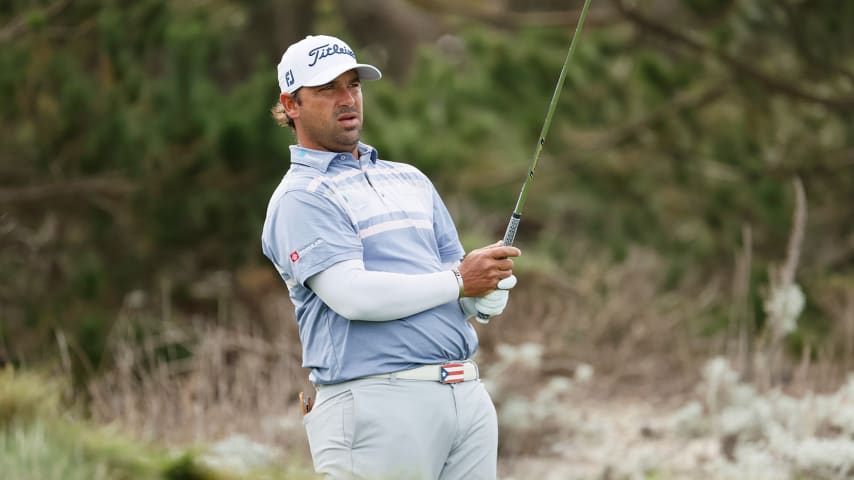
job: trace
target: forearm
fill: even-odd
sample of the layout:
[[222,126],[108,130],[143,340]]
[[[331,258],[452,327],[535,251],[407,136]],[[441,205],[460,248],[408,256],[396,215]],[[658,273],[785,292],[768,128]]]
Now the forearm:
[[410,275],[385,272],[367,271],[360,260],[351,260],[336,264],[324,271],[310,278],[306,283],[330,308],[340,315],[350,320],[385,321],[400,319],[457,299],[459,295],[459,286],[453,272],[449,270],[425,274]]

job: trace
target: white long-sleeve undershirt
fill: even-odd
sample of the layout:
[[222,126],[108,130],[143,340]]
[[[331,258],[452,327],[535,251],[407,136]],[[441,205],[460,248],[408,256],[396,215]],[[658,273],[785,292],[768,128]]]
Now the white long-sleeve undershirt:
[[319,296],[322,301],[338,314],[350,320],[377,321],[397,320],[458,299],[459,295],[459,285],[454,274],[450,269],[453,265],[447,266],[448,270],[425,274],[403,274],[365,270],[363,262],[359,260],[348,260],[336,264],[308,279],[306,285]]

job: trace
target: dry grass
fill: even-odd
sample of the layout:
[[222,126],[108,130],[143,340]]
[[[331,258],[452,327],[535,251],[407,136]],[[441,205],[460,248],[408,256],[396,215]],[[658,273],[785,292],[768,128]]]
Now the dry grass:
[[95,376],[89,385],[90,409],[95,419],[104,422],[115,422],[140,437],[174,445],[214,442],[237,432],[246,432],[255,440],[272,443],[286,450],[303,447],[302,436],[293,436],[281,419],[289,416],[298,422],[296,395],[307,386],[306,373],[300,366],[298,344],[293,339],[295,332],[285,329],[277,336],[252,328],[248,322],[232,326],[212,325],[197,321],[178,327],[175,322],[166,324],[141,317],[123,316],[110,336],[109,350],[110,366]]
[[484,359],[489,361],[498,343],[536,342],[544,346],[541,375],[572,375],[578,364],[592,364],[601,378],[611,381],[614,388],[626,392],[638,387],[640,393],[687,388],[691,382],[690,375],[714,347],[714,343],[699,338],[692,321],[712,305],[725,301],[727,295],[722,279],[689,279],[676,291],[664,291],[665,264],[653,252],[637,249],[631,251],[623,262],[612,264],[602,261],[592,261],[575,277],[567,275],[560,279],[525,274],[520,280],[521,288],[513,293],[508,310],[488,326],[479,329]]
[[[140,302],[129,302],[110,333],[105,364],[89,384],[90,409],[97,421],[117,423],[139,437],[175,445],[218,441],[236,433],[287,451],[307,453],[296,402],[298,391],[311,389],[305,369],[300,368],[300,349],[292,311],[284,286],[263,281],[263,275],[244,274],[233,283],[221,283],[243,291],[239,296],[229,293],[216,301],[222,310],[213,321],[175,315],[173,306],[157,302],[156,310]],[[662,292],[664,262],[649,251],[635,250],[620,264],[608,264],[593,260],[577,278],[524,274],[506,313],[486,326],[477,325],[482,344],[478,357],[489,382],[502,385],[503,393],[493,392],[497,405],[512,404],[519,396],[539,393],[554,377],[574,377],[578,365],[589,364],[596,370],[599,394],[660,394],[685,389],[703,356],[687,322],[696,312],[726,295],[718,281],[704,286],[697,305],[680,303],[678,293]],[[499,345],[541,344],[539,356],[531,366],[503,368]],[[507,441],[502,453],[538,452],[549,433],[542,429],[530,432],[514,431],[515,441]],[[255,299],[255,306],[244,307],[237,299]]]
[[[550,459],[573,462],[554,447],[593,438],[606,442],[609,435],[646,440],[644,416],[669,417],[695,395],[703,365],[710,356],[725,355],[738,367],[753,349],[755,332],[744,333],[751,322],[746,304],[750,248],[747,232],[744,250],[736,257],[732,270],[715,277],[687,277],[677,286],[666,287],[666,261],[651,251],[634,248],[620,263],[589,255],[573,274],[552,271],[548,275],[522,271],[508,310],[488,325],[475,324],[482,343],[477,359],[497,405],[501,422],[501,459],[506,471],[517,472],[513,460]],[[96,420],[118,424],[140,437],[174,445],[216,442],[237,434],[274,447],[289,457],[308,464],[308,452],[296,400],[299,390],[311,390],[306,371],[300,367],[300,348],[287,291],[278,279],[257,271],[238,273],[215,298],[219,309],[213,320],[175,315],[172,305],[126,307],[109,336],[108,361],[89,384],[90,408]],[[805,394],[822,385],[828,389],[837,387],[846,372],[826,350],[787,360],[780,368],[789,372],[788,393]],[[817,301],[834,316],[834,326],[843,334],[831,343],[851,357],[853,298],[844,286],[828,285]],[[715,336],[702,337],[695,320],[728,304],[732,325]],[[612,415],[616,426],[603,429],[589,423],[589,415]],[[589,365],[596,374],[592,382],[579,375]],[[759,363],[745,362],[757,369],[767,368]]]

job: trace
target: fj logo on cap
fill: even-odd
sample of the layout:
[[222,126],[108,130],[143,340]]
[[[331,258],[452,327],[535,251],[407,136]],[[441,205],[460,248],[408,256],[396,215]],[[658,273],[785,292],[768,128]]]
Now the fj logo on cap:
[[285,75],[285,79],[288,86],[289,86],[293,85],[295,81],[294,78],[292,70],[288,70]]

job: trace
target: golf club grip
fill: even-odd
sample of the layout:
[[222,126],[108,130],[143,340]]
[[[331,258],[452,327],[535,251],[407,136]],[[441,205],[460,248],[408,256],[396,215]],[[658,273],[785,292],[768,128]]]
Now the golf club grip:
[[[511,218],[509,222],[502,242],[504,246],[510,246],[514,243],[518,228],[521,218],[521,214],[514,212],[511,216]],[[488,323],[488,319],[492,316],[478,312],[477,314],[477,318],[480,323]]]
[[514,212],[511,216],[511,218],[509,222],[502,242],[504,246],[512,246],[515,240],[518,228],[521,218],[521,213]]

